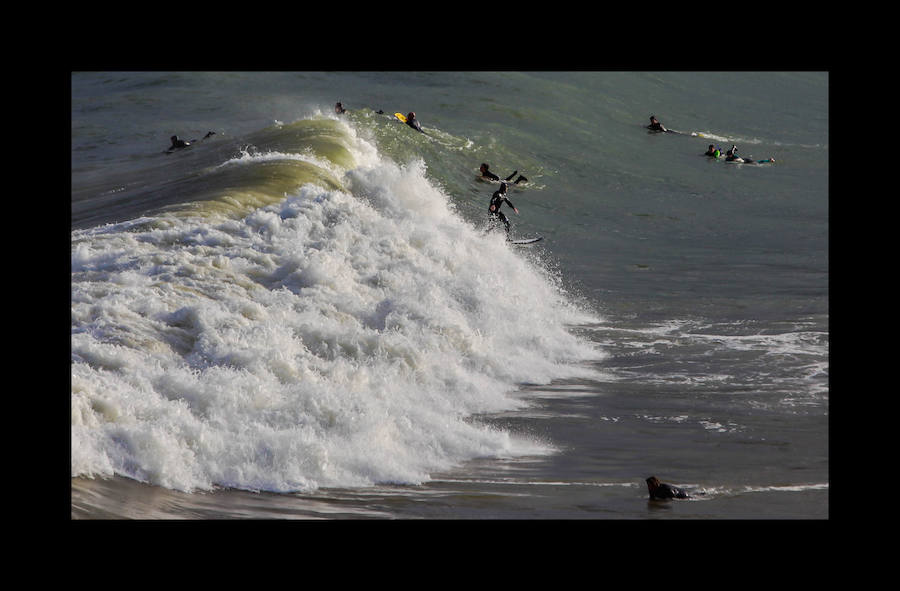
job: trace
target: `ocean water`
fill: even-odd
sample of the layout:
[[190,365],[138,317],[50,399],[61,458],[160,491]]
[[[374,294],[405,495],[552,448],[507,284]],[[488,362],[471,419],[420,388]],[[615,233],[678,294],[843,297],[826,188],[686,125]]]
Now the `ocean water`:
[[[823,519],[829,516],[828,72],[73,72],[71,78],[71,516],[77,519]],[[487,222],[487,204],[497,184],[476,179],[482,161],[503,178],[515,170],[529,181],[508,191],[519,215],[504,207],[514,237],[544,236],[536,245],[515,246]],[[644,480],[651,475],[690,490],[692,500],[649,502]],[[702,156],[710,143],[775,164],[734,164]],[[414,110],[426,134],[416,132],[392,116]],[[644,128],[651,113],[679,133],[657,134]],[[184,150],[166,153],[172,135],[199,141]],[[335,115],[336,100],[349,110]]]

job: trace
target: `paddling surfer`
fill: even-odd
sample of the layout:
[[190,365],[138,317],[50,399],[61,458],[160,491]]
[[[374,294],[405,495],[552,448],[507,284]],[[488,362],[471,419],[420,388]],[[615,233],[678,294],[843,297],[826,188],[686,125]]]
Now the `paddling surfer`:
[[[482,177],[496,181],[500,181],[500,177],[494,173],[489,171],[489,165],[486,163],[482,163],[480,166],[480,172]],[[521,182],[527,182],[527,178],[522,175],[518,175],[520,176],[515,180],[513,184],[518,184]],[[506,177],[505,181],[508,182],[516,175],[518,171],[516,170],[507,177]]]
[[654,131],[669,132],[659,121],[654,115],[650,115],[650,123],[647,127],[649,130]]
[[189,146],[191,142],[179,139],[177,135],[174,135],[170,137],[171,143],[169,150],[180,149]]
[[726,153],[726,161],[733,162],[755,164],[774,163],[776,159],[770,158],[757,161],[752,160],[752,156],[746,158],[737,156],[737,147],[734,144]]
[[717,159],[721,156],[721,151],[712,144],[710,144],[706,153],[704,155]]
[[415,112],[410,112],[407,116],[405,123],[414,129],[422,133],[424,133],[419,122],[416,118]]
[[650,499],[655,500],[663,500],[675,498],[678,499],[685,499],[692,498],[682,489],[672,485],[660,482],[657,477],[652,476],[646,479],[649,493]]
[[736,145],[732,145],[732,146],[726,153],[726,161],[730,161],[745,162],[745,159],[737,156],[737,149]]
[[[177,135],[170,136],[171,146],[165,152],[170,153],[175,150],[182,149],[191,145],[197,142],[197,140],[184,140],[180,139]],[[207,139],[216,133],[210,130],[202,139],[201,141]]]

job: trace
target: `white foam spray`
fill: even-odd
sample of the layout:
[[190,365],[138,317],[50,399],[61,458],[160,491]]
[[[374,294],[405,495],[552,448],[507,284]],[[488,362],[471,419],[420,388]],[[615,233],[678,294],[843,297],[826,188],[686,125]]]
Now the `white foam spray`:
[[573,305],[548,273],[508,246],[499,235],[485,235],[455,214],[446,196],[428,182],[422,162],[399,166],[380,157],[371,146],[354,137],[356,164],[342,179],[347,191],[307,184],[281,201],[237,219],[221,216],[153,218],[72,233],[72,476],[123,476],[187,492],[222,487],[274,491],[308,491],[323,487],[354,487],[386,482],[421,483],[433,473],[477,457],[503,457],[552,453],[552,443],[486,426],[476,416],[526,407],[529,401],[516,393],[517,385],[591,374],[585,361],[602,355],[591,343],[572,335],[567,327],[597,320]]

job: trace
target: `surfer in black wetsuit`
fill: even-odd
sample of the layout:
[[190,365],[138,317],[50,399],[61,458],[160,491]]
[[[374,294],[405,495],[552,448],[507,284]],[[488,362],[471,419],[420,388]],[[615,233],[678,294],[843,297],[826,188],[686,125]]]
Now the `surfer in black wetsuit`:
[[675,498],[678,499],[684,499],[691,498],[684,490],[669,484],[661,483],[656,476],[652,476],[646,479],[649,492],[650,499],[655,500],[662,500]]
[[416,118],[415,112],[411,112],[407,115],[406,124],[419,132],[424,133],[419,122]]
[[346,112],[346,109],[343,107],[341,102],[337,102],[335,105],[334,109],[336,114],[342,114]]
[[172,143],[169,149],[171,150],[183,148],[189,146],[191,142],[179,139],[177,135],[174,135],[170,138]]
[[[175,150],[184,148],[189,146],[198,141],[196,140],[192,140],[188,141],[180,139],[177,135],[173,135],[170,139],[172,143],[170,147],[165,152],[170,153]],[[216,133],[210,130],[202,139],[201,141],[206,139],[210,137]]]
[[753,162],[752,158],[744,158],[737,155],[738,150],[736,146],[732,144],[732,146],[726,153],[726,161],[732,162],[745,163],[751,163]]
[[[501,178],[497,175],[489,171],[489,165],[485,163],[481,163],[480,170],[481,176],[498,182]],[[521,182],[527,182],[527,178],[522,175],[518,175],[520,176],[515,180],[513,184],[518,184]],[[509,181],[516,175],[518,171],[516,170],[506,178],[505,181]]]
[[489,209],[489,213],[491,221],[500,220],[505,226],[507,236],[509,235],[510,227],[509,219],[499,210],[504,202],[507,204],[518,214],[518,210],[506,196],[507,182],[502,182],[499,189],[493,193],[490,203]]
[[654,115],[650,115],[650,124],[646,127],[652,131],[654,131],[669,132],[658,120]]
[[734,144],[726,153],[726,161],[733,162],[755,164],[774,163],[776,159],[772,158],[764,159],[765,160],[754,161],[751,156],[746,158],[737,156],[737,149]]

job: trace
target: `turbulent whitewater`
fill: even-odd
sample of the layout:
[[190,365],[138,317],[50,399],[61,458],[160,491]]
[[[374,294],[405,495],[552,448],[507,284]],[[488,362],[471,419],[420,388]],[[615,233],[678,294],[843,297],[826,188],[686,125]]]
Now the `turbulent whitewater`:
[[543,265],[455,212],[450,198],[428,178],[423,160],[395,164],[345,123],[321,116],[260,130],[237,153],[195,151],[191,169],[149,191],[169,191],[160,210],[130,220],[72,231],[72,476],[119,476],[183,491],[231,488],[285,492],[388,483],[422,483],[433,473],[476,458],[550,454],[553,443],[482,424],[478,415],[522,408],[530,403],[518,386],[592,374],[588,361],[602,357],[597,346],[572,334],[571,327],[597,320],[579,307]]

